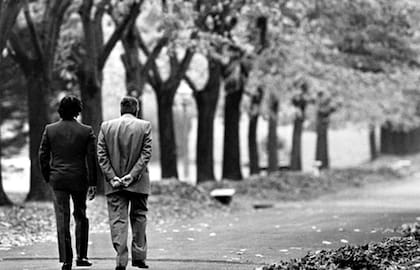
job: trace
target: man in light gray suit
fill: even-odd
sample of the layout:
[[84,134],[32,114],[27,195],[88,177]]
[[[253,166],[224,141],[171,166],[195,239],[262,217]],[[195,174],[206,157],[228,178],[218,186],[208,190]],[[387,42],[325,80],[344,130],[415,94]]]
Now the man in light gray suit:
[[105,179],[105,193],[107,200],[112,242],[117,255],[116,260],[116,270],[125,270],[128,263],[128,249],[127,245],[128,231],[128,209],[130,203],[130,219],[133,238],[131,247],[132,259],[132,265],[141,268],[148,268],[145,262],[147,249],[146,232],[147,199],[150,192],[150,183],[147,165],[150,159],[152,150],[151,124],[147,121],[136,118],[139,108],[138,100],[132,97],[124,97],[121,101],[121,118],[107,121],[102,124],[98,138],[98,160]]

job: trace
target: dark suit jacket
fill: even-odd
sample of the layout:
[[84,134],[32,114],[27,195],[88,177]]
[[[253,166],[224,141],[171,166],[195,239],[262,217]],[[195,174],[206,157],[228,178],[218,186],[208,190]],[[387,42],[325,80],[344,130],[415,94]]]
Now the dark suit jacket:
[[[125,190],[137,193],[150,194],[150,181],[147,166],[151,156],[152,148],[151,126],[150,122],[139,119],[130,114],[125,114],[119,118],[102,123],[98,139],[98,153],[97,153],[99,164],[104,174],[105,180],[105,194],[107,195],[120,190]],[[116,176],[120,178],[130,173],[134,179],[133,183],[126,188],[122,188],[114,189],[108,182]]]
[[90,126],[84,125],[75,120],[61,120],[46,126],[42,138],[39,153],[39,157],[41,169],[44,179],[51,184],[54,189],[58,190],[81,191],[86,190],[88,186],[96,186],[97,176],[97,168],[95,148],[95,140],[96,138],[92,129]]

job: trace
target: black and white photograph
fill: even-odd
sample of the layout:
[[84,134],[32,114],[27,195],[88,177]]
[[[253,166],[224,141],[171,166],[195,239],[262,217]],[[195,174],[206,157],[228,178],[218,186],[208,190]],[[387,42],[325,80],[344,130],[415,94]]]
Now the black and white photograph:
[[0,270],[129,270],[133,269],[182,270],[420,270],[420,0],[0,0]]

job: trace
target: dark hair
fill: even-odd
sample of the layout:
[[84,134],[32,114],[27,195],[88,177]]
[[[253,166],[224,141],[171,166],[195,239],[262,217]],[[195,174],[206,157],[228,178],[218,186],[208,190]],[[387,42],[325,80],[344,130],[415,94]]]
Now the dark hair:
[[121,115],[126,114],[124,113],[129,113],[135,116],[137,116],[137,113],[139,109],[139,104],[137,99],[133,97],[128,96],[124,96],[126,97],[123,97],[120,103],[120,109]]
[[82,104],[80,100],[75,96],[70,95],[63,98],[62,98],[59,105],[58,112],[60,116],[63,120],[71,120],[78,116],[79,114],[82,110]]

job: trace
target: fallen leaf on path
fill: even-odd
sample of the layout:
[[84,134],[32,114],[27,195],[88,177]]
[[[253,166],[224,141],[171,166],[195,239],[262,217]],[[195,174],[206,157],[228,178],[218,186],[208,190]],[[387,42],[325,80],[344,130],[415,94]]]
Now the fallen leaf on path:
[[209,236],[212,237],[216,236],[216,233],[212,232],[214,233],[210,233]]
[[326,245],[330,245],[333,244],[329,241],[322,241],[322,244]]
[[340,242],[343,243],[349,243],[349,241],[345,239],[341,239]]
[[261,258],[265,257],[264,256],[260,254],[256,254],[255,256]]
[[288,249],[283,249],[279,250],[279,252],[287,253],[288,251]]

